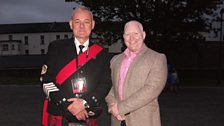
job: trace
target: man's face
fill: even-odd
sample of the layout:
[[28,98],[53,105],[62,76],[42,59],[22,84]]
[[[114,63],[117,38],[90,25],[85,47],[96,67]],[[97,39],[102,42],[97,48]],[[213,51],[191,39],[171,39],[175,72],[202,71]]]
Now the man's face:
[[140,50],[144,42],[145,36],[145,32],[139,28],[138,24],[135,22],[129,22],[131,23],[127,24],[126,28],[124,30],[124,34],[123,36],[125,44],[130,51],[135,52]]
[[81,42],[79,43],[83,43],[87,40],[88,40],[92,30],[94,27],[95,23],[93,19],[92,18],[91,14],[86,10],[79,10],[73,15],[72,20],[69,21],[70,27],[73,31],[74,37],[75,37]]

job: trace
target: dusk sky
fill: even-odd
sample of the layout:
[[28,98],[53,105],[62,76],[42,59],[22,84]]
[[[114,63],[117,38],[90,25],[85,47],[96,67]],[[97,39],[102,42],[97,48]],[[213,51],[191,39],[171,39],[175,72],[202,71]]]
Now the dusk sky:
[[65,0],[1,0],[0,3],[0,24],[4,24],[23,23],[28,23],[47,22],[55,22],[53,21],[60,22],[64,22],[68,21],[71,15],[73,7],[77,5],[73,2],[65,2]]

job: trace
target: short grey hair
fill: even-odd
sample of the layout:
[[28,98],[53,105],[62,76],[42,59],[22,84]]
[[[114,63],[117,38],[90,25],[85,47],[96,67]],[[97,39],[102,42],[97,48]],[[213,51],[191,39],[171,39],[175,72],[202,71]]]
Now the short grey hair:
[[75,8],[74,7],[71,17],[72,20],[73,18],[73,17],[76,13],[77,11],[81,10],[88,11],[88,12],[91,16],[94,21],[93,13],[92,15],[92,13],[89,8],[88,8],[84,6],[79,6]]

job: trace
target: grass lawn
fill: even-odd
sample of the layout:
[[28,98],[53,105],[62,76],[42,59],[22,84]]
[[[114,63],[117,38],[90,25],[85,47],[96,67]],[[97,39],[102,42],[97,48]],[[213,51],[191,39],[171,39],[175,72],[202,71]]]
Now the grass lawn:
[[39,78],[37,77],[0,77],[0,85],[12,85],[10,84],[15,85],[36,85],[40,84]]

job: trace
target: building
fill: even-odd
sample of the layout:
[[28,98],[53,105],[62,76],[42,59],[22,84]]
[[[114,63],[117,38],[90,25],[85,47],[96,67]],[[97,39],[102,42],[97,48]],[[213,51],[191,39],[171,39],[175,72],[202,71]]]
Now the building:
[[71,31],[68,25],[65,25],[68,23],[60,22],[54,22],[50,23],[35,23],[15,24],[8,24],[0,25],[0,55],[31,55],[42,54],[46,54],[48,45],[51,41],[59,39],[68,38],[72,36],[72,35]]
[[[9,55],[33,55],[46,54],[47,52],[47,48],[50,42],[54,40],[61,39],[69,38],[72,37],[72,33],[69,26],[67,22],[52,22],[50,23],[34,23],[14,24],[4,24],[0,25],[0,56]],[[106,44],[105,45],[106,48],[109,48],[109,51],[113,53],[120,52],[121,50],[121,45],[122,47],[121,41],[110,47]],[[101,41],[102,37],[95,35],[97,34],[92,34],[92,37],[94,41]]]

